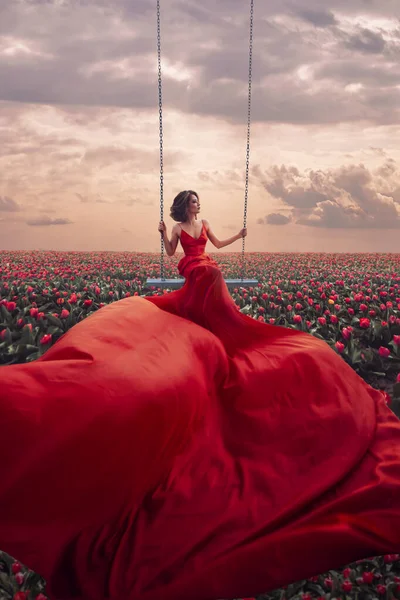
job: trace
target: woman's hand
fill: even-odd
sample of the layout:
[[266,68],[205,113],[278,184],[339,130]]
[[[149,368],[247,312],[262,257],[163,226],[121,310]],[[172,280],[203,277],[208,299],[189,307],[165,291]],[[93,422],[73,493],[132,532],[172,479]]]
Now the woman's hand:
[[239,235],[239,238],[243,238],[247,236],[247,228],[245,228],[241,229],[241,230],[238,235]]
[[165,223],[162,221],[159,223],[158,230],[161,234],[165,234],[167,229]]

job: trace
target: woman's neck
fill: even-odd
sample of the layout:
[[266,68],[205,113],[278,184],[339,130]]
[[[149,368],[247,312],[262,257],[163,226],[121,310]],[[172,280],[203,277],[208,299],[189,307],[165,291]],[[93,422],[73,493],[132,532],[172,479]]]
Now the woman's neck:
[[191,227],[193,227],[197,221],[197,219],[195,216],[191,218],[186,220],[184,223]]

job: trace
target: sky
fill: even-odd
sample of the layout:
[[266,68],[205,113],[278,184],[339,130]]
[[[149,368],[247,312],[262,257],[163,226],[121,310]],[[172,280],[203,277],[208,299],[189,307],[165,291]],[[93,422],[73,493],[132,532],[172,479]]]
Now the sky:
[[[156,0],[14,0],[0,3],[0,249],[159,251],[159,178]],[[400,2],[394,0],[255,0],[254,27],[252,120],[248,212],[246,248],[250,251],[353,252],[400,252]],[[169,232],[173,223],[168,214],[174,195],[183,189],[195,189],[200,195],[202,213],[220,239],[229,238],[242,228],[246,151],[249,0],[161,0],[164,125],[164,189],[165,219]],[[223,250],[241,251],[240,241]]]

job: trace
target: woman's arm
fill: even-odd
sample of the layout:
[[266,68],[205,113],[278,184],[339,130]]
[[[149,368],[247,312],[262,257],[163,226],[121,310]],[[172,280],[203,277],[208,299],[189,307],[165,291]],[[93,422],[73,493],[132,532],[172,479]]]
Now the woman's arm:
[[180,228],[178,224],[174,225],[172,229],[171,236],[171,240],[168,239],[167,229],[165,223],[161,222],[158,229],[161,233],[163,237],[166,252],[168,256],[172,257],[175,253],[178,244],[179,238],[179,234]]
[[208,237],[214,246],[218,249],[220,249],[229,245],[242,238],[242,237],[246,237],[247,233],[247,229],[243,229],[237,234],[225,240],[219,240],[215,235],[212,230],[208,221],[207,220],[203,220],[207,233]]

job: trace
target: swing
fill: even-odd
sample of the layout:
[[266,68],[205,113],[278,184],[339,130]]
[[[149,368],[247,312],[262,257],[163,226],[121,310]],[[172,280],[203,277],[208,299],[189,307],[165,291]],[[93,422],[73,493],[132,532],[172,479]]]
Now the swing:
[[[243,227],[246,228],[247,216],[248,192],[249,168],[250,144],[251,110],[252,63],[253,29],[254,0],[250,0],[250,27],[249,50],[248,93],[247,134],[245,186]],[[161,65],[161,38],[160,15],[160,0],[157,0],[157,38],[158,60],[158,85],[159,107],[159,129],[160,151],[160,221],[163,221],[164,212],[163,189],[163,131],[162,108],[162,88]],[[165,279],[164,274],[164,241],[161,233],[160,273],[162,277],[153,279],[147,279],[146,283],[146,287],[155,287],[165,289],[178,289],[185,283],[185,279]],[[258,284],[258,279],[245,279],[245,239],[243,236],[242,241],[242,255],[241,278],[235,279],[225,279],[225,282],[229,289],[242,286],[254,286]]]

